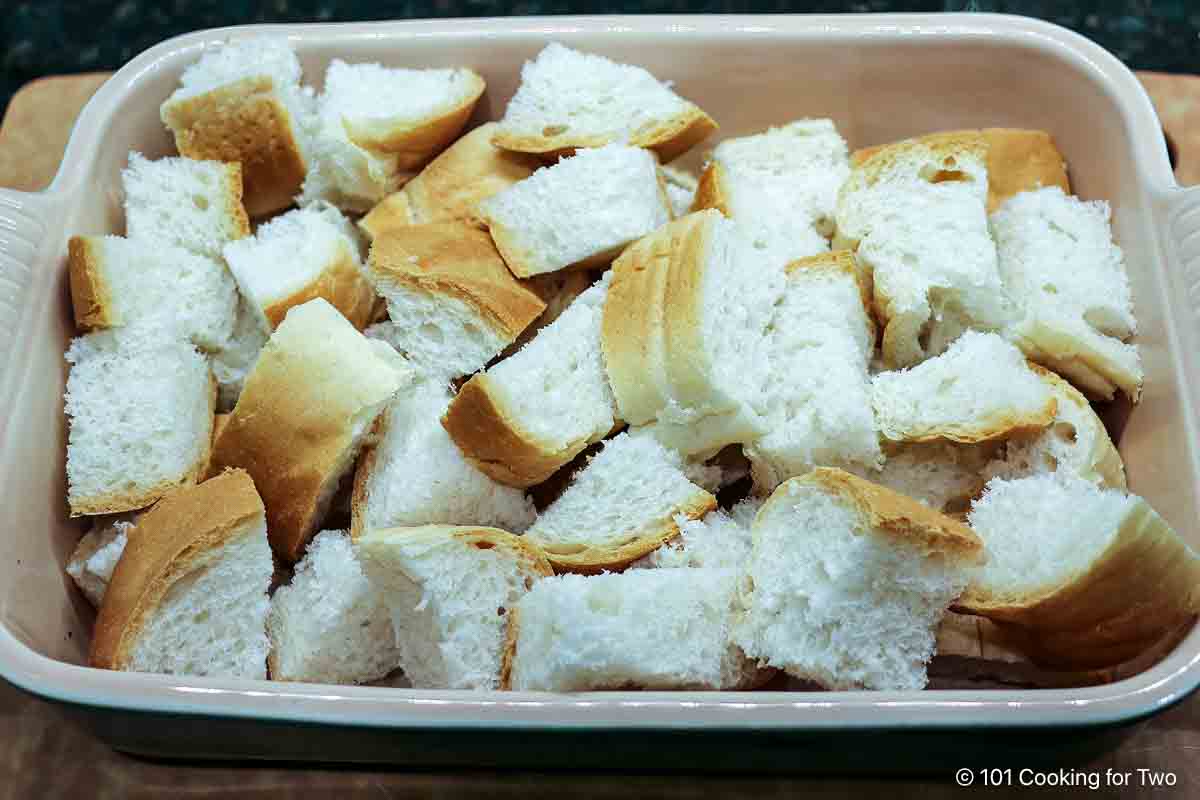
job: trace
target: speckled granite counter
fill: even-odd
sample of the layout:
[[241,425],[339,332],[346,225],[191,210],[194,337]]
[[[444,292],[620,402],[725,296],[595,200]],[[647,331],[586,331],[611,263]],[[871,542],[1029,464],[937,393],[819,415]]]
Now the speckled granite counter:
[[907,3],[879,0],[812,2],[781,0],[19,0],[0,3],[4,12],[0,32],[0,106],[6,106],[13,91],[31,79],[46,75],[116,69],[137,53],[166,38],[195,29],[245,23],[398,19],[436,17],[619,13],[748,13],[906,11],[990,11],[1033,15],[1075,29],[1114,52],[1133,68],[1178,72],[1200,72],[1200,4],[1194,0],[955,0]]

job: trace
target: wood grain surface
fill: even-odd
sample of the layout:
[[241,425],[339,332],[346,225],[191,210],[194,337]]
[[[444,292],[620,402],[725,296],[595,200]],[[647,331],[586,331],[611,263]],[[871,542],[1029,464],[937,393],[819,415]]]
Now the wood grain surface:
[[[648,796],[675,798],[754,797],[758,800],[800,796],[826,798],[887,796],[891,800],[936,800],[978,793],[991,797],[1060,796],[1084,793],[1093,797],[1151,798],[1200,797],[1200,696],[1194,696],[1154,718],[1131,727],[1115,749],[1089,763],[1070,765],[1073,769],[1103,774],[1109,769],[1132,774],[1132,785],[1122,789],[1103,786],[1097,791],[1024,788],[958,788],[952,778],[869,780],[738,775],[704,776],[572,772],[402,771],[368,768],[324,768],[146,761],[114,752],[57,709],[0,681],[0,798],[145,798],[166,795],[197,797],[233,795],[252,798],[387,797],[420,796],[478,798],[580,797],[621,798]],[[30,191],[43,189],[54,177],[76,115],[107,75],[92,74],[46,78],[30,83],[13,97],[0,130],[0,186]],[[1176,176],[1182,185],[1200,184],[1200,77],[1141,72],[1140,77],[1154,101],[1177,156]],[[1138,787],[1138,769],[1174,773],[1174,788]]]

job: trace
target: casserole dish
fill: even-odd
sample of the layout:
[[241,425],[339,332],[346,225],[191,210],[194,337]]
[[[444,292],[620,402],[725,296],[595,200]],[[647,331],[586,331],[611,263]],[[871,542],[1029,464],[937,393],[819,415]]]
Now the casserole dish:
[[[0,191],[0,486],[5,558],[0,559],[0,674],[23,689],[68,706],[117,748],[149,755],[443,763],[745,768],[839,768],[954,767],[1011,753],[1024,765],[1044,750],[1043,739],[1081,745],[1103,739],[1032,733],[1031,728],[1093,729],[1139,718],[1180,700],[1200,683],[1200,629],[1194,629],[1155,667],[1118,683],[1079,689],[831,693],[613,692],[561,695],[331,686],[106,672],[85,667],[93,612],[62,570],[82,528],[66,516],[63,351],[74,332],[64,262],[70,234],[121,233],[120,171],[131,148],[153,158],[171,153],[171,141],[157,111],[185,68],[205,49],[233,36],[287,35],[314,86],[332,57],[409,67],[470,65],[489,82],[476,120],[498,118],[516,86],[521,64],[550,40],[644,66],[711,113],[723,126],[718,136],[737,136],[803,116],[830,116],[854,148],[939,129],[1002,125],[1048,129],[1066,155],[1077,194],[1111,201],[1116,239],[1126,252],[1147,379],[1140,407],[1106,409],[1133,491],[1145,497],[1194,548],[1200,546],[1196,404],[1200,372],[1200,193],[1175,186],[1155,111],[1136,78],[1109,53],[1063,28],[1021,18],[974,14],[822,17],[770,16],[535,18],[253,27],[198,32],[167,41],[132,60],[100,89],[77,121],[58,176],[42,194]],[[982,726],[996,731],[984,741],[961,732]]]

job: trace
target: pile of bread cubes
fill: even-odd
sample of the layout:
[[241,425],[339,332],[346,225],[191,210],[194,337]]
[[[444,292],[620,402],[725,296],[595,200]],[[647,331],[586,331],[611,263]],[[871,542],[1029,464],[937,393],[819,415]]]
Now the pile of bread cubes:
[[830,119],[802,119],[714,146],[699,177],[666,165],[717,130],[709,115],[643,69],[551,43],[526,65],[502,119],[464,131],[486,84],[472,69],[400,69],[332,61],[316,94],[285,39],[237,39],[203,53],[160,109],[181,155],[152,160],[131,152],[123,177],[126,236],[74,236],[69,246],[70,293],[80,334],[66,351],[69,509],[94,521],[66,568],[98,610],[90,657],[96,668],[346,684],[398,679],[415,688],[577,691],[601,689],[922,689],[945,626],[980,619],[1038,667],[1080,676],[1133,659],[1200,611],[1200,559],[1126,483],[1121,458],[1089,401],[1139,397],[1143,377],[1123,253],[1112,239],[1108,204],[1072,196],[1063,158],[1047,132],[1005,129],[942,132],[852,152]]

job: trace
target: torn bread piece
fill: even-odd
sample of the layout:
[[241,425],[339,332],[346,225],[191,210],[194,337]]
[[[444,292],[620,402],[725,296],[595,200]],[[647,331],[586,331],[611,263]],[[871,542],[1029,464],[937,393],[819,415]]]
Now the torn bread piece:
[[997,262],[996,248],[988,229],[985,203],[988,183],[986,142],[980,134],[967,133],[910,140],[883,148],[854,169],[839,193],[837,212],[838,240],[834,245],[855,247],[860,265],[873,286],[874,311],[882,326],[882,351],[885,363],[892,369],[911,366],[940,353],[966,329],[1000,330],[1013,318],[1015,310],[1004,290]]
[[123,671],[265,679],[269,644],[265,629],[269,586],[273,570],[263,505],[248,474],[233,469],[196,486],[177,489],[139,518],[114,572],[96,622],[90,656],[91,666]]
[[360,331],[369,321],[375,304],[375,291],[363,273],[355,230],[336,208],[323,204],[289,211],[258,227],[255,236],[225,245],[224,257],[244,296],[258,315],[261,328],[272,330],[278,326],[290,309],[318,297],[327,300]]
[[742,570],[752,549],[752,527],[754,519],[764,502],[762,498],[750,496],[740,501],[727,511],[717,508],[696,519],[678,513],[673,520],[679,529],[679,535],[631,564],[630,568],[710,568]]
[[512,655],[507,684],[511,689],[565,692],[621,688],[723,690],[749,689],[761,682],[764,674],[731,643],[730,632],[738,573],[733,569],[697,568],[641,570],[593,576],[563,575],[540,581],[518,603],[509,628]]
[[488,234],[461,221],[424,225],[412,225],[390,230],[373,241],[366,271],[377,292],[386,300],[389,319],[372,327],[371,336],[392,344],[422,375],[445,382],[476,372],[498,354],[546,309],[538,295],[512,276]]
[[623,433],[605,443],[584,469],[577,473],[564,493],[540,513],[525,535],[539,546],[556,570],[589,573],[622,568],[680,534],[676,516],[698,519],[716,507],[716,498],[684,477],[680,455],[666,449],[651,435]]
[[186,158],[164,158],[152,161],[135,152],[130,152],[128,165],[122,172],[126,229],[129,238],[142,243],[178,247],[211,259],[221,259],[223,245],[250,235],[249,219],[243,204],[243,172],[241,164]]
[[288,584],[277,589],[272,596],[265,626],[272,646],[268,660],[271,680],[340,684],[358,684],[380,679],[399,667],[400,659],[389,609],[382,594],[366,578],[349,536],[344,531],[326,530],[314,537]]
[[605,363],[622,419],[634,426],[649,426],[665,445],[688,456],[713,454],[726,445],[752,441],[767,433],[759,411],[763,399],[754,390],[765,385],[770,371],[762,346],[783,283],[784,265],[757,257],[754,247],[732,222],[715,210],[705,210],[676,220],[631,245],[614,263],[612,285],[604,310],[602,343]]
[[1003,449],[1003,441],[991,441],[967,444],[943,439],[919,442],[885,442],[883,446],[884,461],[879,470],[864,474],[871,481],[918,501],[934,510],[960,519],[964,517],[972,500],[980,494],[987,480],[985,471]]
[[525,179],[482,201],[477,208],[508,267],[519,277],[525,278],[566,268],[601,267],[607,265],[626,245],[671,220],[669,201],[661,183],[653,155],[639,148],[616,144],[594,149],[584,149],[552,166],[543,167]]
[[261,312],[243,296],[239,296],[232,333],[226,344],[211,354],[211,367],[218,384],[218,394],[217,409],[222,412],[232,411],[241,393],[246,377],[253,368],[262,349],[269,337],[269,331],[263,322]]
[[1030,366],[1017,348],[997,334],[969,331],[955,341],[945,353],[907,370],[880,373],[873,377],[871,395],[880,434],[892,441],[927,441],[943,439],[966,443],[986,441],[1018,432],[1042,430],[1054,420],[1057,403],[1051,388]]
[[92,526],[78,542],[70,557],[65,569],[88,600],[96,608],[100,607],[113,573],[127,543],[129,531],[135,526],[136,517],[132,514],[122,514],[109,517],[99,517],[94,519]]
[[334,58],[327,68],[313,134],[313,156],[300,199],[301,205],[322,199],[349,211],[366,211],[402,185],[458,135],[484,89],[484,81],[478,74],[466,68],[417,70],[388,68],[372,63],[349,64]]
[[179,485],[196,482],[209,459],[216,388],[207,360],[188,343],[128,328],[89,334],[73,340],[65,357],[70,366],[64,406],[70,425],[67,450],[68,501],[72,516],[122,512],[143,508]]
[[207,351],[216,351],[226,346],[233,332],[238,298],[236,282],[221,262],[175,246],[144,239],[135,240],[114,236],[73,236],[68,245],[68,270],[71,295],[76,324],[82,331],[122,326],[149,326],[163,331],[165,336],[179,336]]
[[356,470],[352,502],[352,532],[356,538],[373,529],[438,523],[485,525],[522,534],[536,518],[533,505],[521,490],[500,484],[468,462],[443,427],[440,420],[453,396],[448,385],[425,380],[399,395],[379,418],[373,442],[363,453]]
[[1123,251],[1113,242],[1108,204],[1102,201],[1086,202],[1064,193],[1058,186],[1017,194],[991,216],[991,229],[997,243],[1000,271],[1007,289],[1021,307],[1021,315],[1005,332],[1030,358],[1058,372],[1091,397],[1109,400],[1118,389],[1135,402],[1139,399],[1144,371],[1135,345],[1127,341],[1137,332]]
[[743,448],[752,465],[756,493],[767,496],[785,479],[806,473],[816,466],[838,466],[858,472],[876,468],[882,459],[871,399],[868,365],[874,350],[874,327],[852,253],[837,251],[794,261],[786,267],[786,281],[779,300],[774,303],[774,318],[763,339],[770,368],[761,391],[766,434]]
[[615,407],[600,348],[601,314],[610,279],[607,275],[578,297],[561,315],[518,352],[472,377],[458,392],[442,419],[442,424],[468,460],[491,478],[522,489],[542,482],[590,444],[607,436],[616,425]]
[[[978,131],[951,131],[928,135],[932,137],[956,136],[966,134],[981,134],[987,145],[988,196],[987,207],[989,214],[996,210],[1015,194],[1045,187],[1057,186],[1065,192],[1070,192],[1066,161],[1048,132],[1040,130],[1000,128],[986,128]],[[854,165],[861,164],[887,145],[877,145],[855,151],[850,158]]]
[[735,624],[733,639],[749,657],[830,689],[921,689],[927,684],[926,666],[934,654],[935,632],[943,615],[967,583],[969,570],[980,558],[983,546],[969,528],[906,497],[837,469],[821,468],[782,484],[758,513],[753,526],[753,545],[742,602],[744,608]]
[[451,145],[398,191],[386,197],[358,222],[359,226],[371,240],[391,227],[457,221],[477,221],[477,204],[528,177],[543,163],[534,156],[506,151],[495,146],[491,141],[498,124],[489,121],[465,134]]
[[553,41],[522,67],[520,85],[507,107],[494,137],[495,144],[507,150],[553,155],[585,147],[599,147],[616,141],[654,150],[663,164],[671,161],[714,132],[718,125],[700,108],[676,94],[671,87],[640,67],[618,63],[602,56],[577,51]]
[[523,285],[539,297],[545,305],[543,312],[521,332],[513,342],[502,352],[501,357],[506,357],[514,353],[530,341],[543,329],[555,321],[594,281],[591,272],[579,270],[543,274],[523,281]]
[[293,563],[299,559],[307,542],[322,523],[343,476],[352,470],[359,450],[378,416],[397,392],[411,383],[415,374],[390,347],[364,338],[329,302],[319,298],[292,308],[264,346],[212,455],[209,474],[216,474],[228,467],[243,467],[253,478],[266,506],[272,547],[280,558]]
[[173,134],[178,151],[189,159],[207,159],[240,165],[245,186],[244,203],[249,216],[259,217],[288,207],[302,184],[309,162],[309,132],[316,109],[311,92],[300,88],[301,66],[285,37],[257,37],[230,40],[207,52],[183,72],[180,87],[161,105],[160,117]]
[[751,230],[756,240],[786,249],[788,258],[802,258],[828,250],[827,240],[834,234],[837,194],[850,172],[847,145],[830,119],[802,119],[758,134],[723,141],[714,150],[701,178],[694,205],[695,209],[714,208]]
[[988,561],[972,572],[970,583],[956,608],[1014,626],[1026,635],[1025,649],[1036,662],[1066,668],[1091,668],[1108,666],[1132,658],[1180,622],[1200,612],[1200,558],[1143,499],[1116,489],[1104,489],[1074,476],[1041,474],[1011,481],[993,480],[970,511],[969,522],[984,544]]
[[421,527],[372,530],[358,540],[358,553],[365,572],[374,589],[384,596],[389,608],[404,671],[414,688],[461,689],[501,689],[502,669],[511,615],[521,597],[540,580],[552,574],[551,568],[536,546],[521,537],[494,528],[434,525]]
[[664,165],[659,168],[659,173],[665,185],[673,218],[678,218],[690,213],[699,183],[699,179],[696,175],[681,168],[671,165]]

